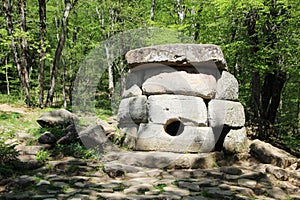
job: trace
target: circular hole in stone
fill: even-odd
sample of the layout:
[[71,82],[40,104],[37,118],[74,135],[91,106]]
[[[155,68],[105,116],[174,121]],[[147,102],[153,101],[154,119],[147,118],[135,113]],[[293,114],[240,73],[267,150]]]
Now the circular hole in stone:
[[164,126],[164,128],[165,132],[172,136],[177,136],[181,134],[182,134],[182,133],[184,129],[184,125],[180,120],[176,119],[169,119]]

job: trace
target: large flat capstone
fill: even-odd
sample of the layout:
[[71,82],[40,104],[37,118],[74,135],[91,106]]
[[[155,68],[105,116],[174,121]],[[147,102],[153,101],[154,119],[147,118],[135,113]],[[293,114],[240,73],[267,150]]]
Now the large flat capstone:
[[129,51],[126,55],[126,59],[128,63],[130,68],[134,68],[136,66],[147,63],[160,63],[174,65],[190,65],[194,63],[196,64],[209,62],[213,61],[219,69],[227,69],[227,65],[222,51],[219,46],[211,44],[169,44],[165,45],[152,46],[136,49]]

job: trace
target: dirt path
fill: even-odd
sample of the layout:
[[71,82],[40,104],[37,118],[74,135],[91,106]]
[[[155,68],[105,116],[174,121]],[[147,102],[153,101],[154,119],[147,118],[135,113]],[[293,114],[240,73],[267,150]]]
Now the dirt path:
[[11,105],[4,103],[6,104],[0,104],[0,111],[7,112],[13,112],[21,114],[25,114],[31,111],[30,110],[30,109],[24,106],[21,106]]

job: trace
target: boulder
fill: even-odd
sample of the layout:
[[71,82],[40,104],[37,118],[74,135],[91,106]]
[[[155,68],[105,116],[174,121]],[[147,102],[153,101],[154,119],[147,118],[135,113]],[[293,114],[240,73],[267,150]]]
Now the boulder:
[[285,151],[275,147],[268,143],[266,143],[257,139],[255,140],[254,140],[250,146],[250,154],[254,157],[259,161],[266,164],[270,164],[283,168],[285,168],[297,162],[297,158],[293,156]]
[[209,74],[192,74],[182,71],[175,71],[177,72],[161,73],[148,79],[142,84],[142,89],[145,94],[173,94],[182,95],[199,96],[205,98],[210,99],[214,97],[216,92],[216,81],[215,77]]
[[247,151],[249,146],[248,144],[248,140],[245,127],[240,129],[231,129],[224,139],[223,148],[224,152],[230,154],[240,153],[245,152]]
[[61,138],[60,137],[56,143],[58,144],[61,144],[66,145],[74,143],[79,141],[78,132],[75,125],[73,124],[71,125],[69,125],[64,132]]
[[107,137],[105,132],[102,126],[98,125],[91,127],[89,127],[79,133],[79,137],[86,148],[91,149],[93,149],[97,154],[101,154],[114,148],[112,143],[111,143]]
[[209,126],[214,127],[226,126],[235,128],[242,127],[245,125],[245,116],[244,109],[241,103],[237,102],[228,101],[222,100],[211,100],[208,104],[208,116]]
[[50,132],[46,132],[44,133],[38,138],[38,142],[42,144],[52,144],[56,143],[57,139],[58,140],[55,135]]
[[238,100],[238,82],[234,76],[228,72],[227,71],[223,71],[221,77],[217,82],[217,86],[215,99],[228,100]]
[[205,104],[202,98],[198,97],[187,96],[179,95],[153,95],[148,98],[147,102],[148,120],[150,122],[160,124],[165,124],[171,119],[177,119],[183,123],[186,124],[198,126],[207,126],[207,109]]
[[158,63],[178,65],[184,65],[188,63],[205,63],[211,61],[215,63],[218,68],[223,69],[227,69],[227,65],[223,54],[219,46],[210,44],[168,44],[166,45],[151,46],[132,50],[128,52],[125,56],[130,68],[146,63]]
[[122,124],[129,123],[139,123],[146,122],[147,120],[146,104],[147,98],[146,96],[140,96],[136,97],[132,97],[124,99],[123,98],[119,106],[117,119],[118,123],[124,123]]
[[38,123],[43,127],[65,127],[72,124],[76,124],[79,122],[79,118],[75,115],[68,111],[64,109],[58,109],[60,110],[55,110],[48,112],[43,113],[37,120]]
[[149,124],[140,124],[138,132],[138,138],[137,138],[135,150],[161,151],[180,152],[210,152],[214,148],[215,142],[213,131],[210,127],[202,127],[186,126],[178,127],[178,131],[176,128],[168,133],[164,125],[148,123]]

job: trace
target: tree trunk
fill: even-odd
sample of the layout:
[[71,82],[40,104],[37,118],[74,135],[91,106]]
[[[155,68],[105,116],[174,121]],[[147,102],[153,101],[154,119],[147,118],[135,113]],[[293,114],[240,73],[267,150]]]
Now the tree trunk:
[[[11,38],[11,43],[13,51],[14,58],[16,65],[21,85],[23,87],[25,94],[27,106],[32,104],[31,99],[29,81],[29,77],[27,67],[27,58],[24,50],[26,49],[26,44],[27,42],[23,37],[21,46],[22,48],[21,50],[22,54],[22,63],[20,63],[20,57],[18,53],[18,48],[15,42],[13,34],[13,23],[11,15],[12,13],[11,6],[11,2],[10,0],[4,1],[6,0],[2,0],[2,4],[6,21],[7,27],[8,32],[12,39]],[[23,8],[20,8],[22,13],[21,14],[21,29],[26,32],[26,28],[25,23],[26,25],[25,16],[25,1],[21,1],[21,5],[19,5]]]
[[51,75],[50,88],[48,92],[46,104],[48,107],[52,106],[54,93],[55,86],[57,73],[58,71],[60,60],[65,43],[66,39],[67,29],[67,24],[69,15],[72,8],[73,7],[74,7],[78,0],[75,0],[72,5],[70,0],[65,0],[65,7],[61,23],[61,30],[58,45],[56,49],[54,61]]
[[111,98],[113,94],[114,90],[114,83],[113,68],[113,64],[111,52],[110,53],[108,44],[105,44],[106,58],[107,56],[108,70],[109,85],[108,87],[109,93],[109,97]]
[[38,103],[41,108],[43,106],[44,98],[44,78],[45,58],[46,52],[45,48],[46,28],[46,1],[44,0],[39,0],[39,8],[40,28],[40,39],[39,48],[40,52],[39,57],[38,74],[39,92]]
[[277,114],[280,103],[281,97],[281,93],[283,89],[284,85],[287,80],[286,73],[280,71],[279,73],[278,71],[275,77],[275,81],[273,82],[272,91],[272,98],[269,106],[268,113],[267,118],[268,116],[268,121],[272,124],[274,124],[276,119]]
[[8,74],[8,58],[6,55],[5,62],[5,67],[6,65],[5,72],[6,83],[7,91],[7,95],[10,96],[10,86]]
[[181,0],[176,0],[176,4],[178,19],[180,25],[183,21],[185,17],[185,7],[182,3]]
[[152,0],[151,3],[150,16],[150,20],[153,21],[154,21],[155,13],[155,7],[156,3],[155,0]]
[[261,116],[261,101],[260,90],[261,92],[260,83],[260,76],[259,72],[252,72],[251,87],[252,91],[251,92],[252,99],[254,106],[254,117],[259,119]]

